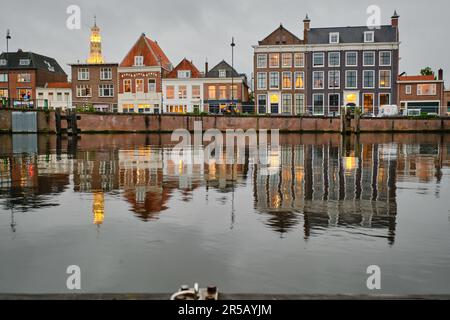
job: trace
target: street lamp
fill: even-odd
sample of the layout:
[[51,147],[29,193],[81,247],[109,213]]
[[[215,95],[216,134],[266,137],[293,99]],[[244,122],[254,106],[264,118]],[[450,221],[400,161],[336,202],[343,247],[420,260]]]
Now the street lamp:
[[8,80],[7,87],[7,93],[8,103],[8,107],[10,107],[10,87],[9,68],[9,41],[11,38],[10,31],[11,30],[7,29],[6,38],[6,50],[7,76],[7,82]]
[[232,69],[231,73],[232,79],[232,85],[231,89],[232,95],[232,101],[231,103],[234,108],[234,48],[236,45],[234,41],[234,37],[232,37],[231,49],[232,51]]

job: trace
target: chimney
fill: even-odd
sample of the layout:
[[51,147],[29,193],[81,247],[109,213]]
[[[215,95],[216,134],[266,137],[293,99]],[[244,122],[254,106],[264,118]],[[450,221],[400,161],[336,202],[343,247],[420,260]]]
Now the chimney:
[[443,69],[439,69],[438,72],[438,80],[443,80]]
[[310,24],[311,20],[309,18],[307,13],[306,16],[304,20],[303,19],[304,27],[304,36],[303,38],[305,43],[309,42],[308,41],[308,33],[310,29]]
[[399,17],[400,17],[395,9],[394,14],[391,18],[391,25],[394,27],[398,28],[399,22]]
[[208,65],[208,61],[206,59],[205,66],[205,77],[209,71]]

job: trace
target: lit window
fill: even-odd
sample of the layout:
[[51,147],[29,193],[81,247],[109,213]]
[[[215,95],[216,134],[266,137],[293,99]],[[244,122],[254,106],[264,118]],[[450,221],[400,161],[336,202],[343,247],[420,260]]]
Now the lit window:
[[187,97],[187,87],[184,85],[180,85],[179,87],[178,94],[178,98],[181,99],[186,99]]
[[192,98],[195,99],[200,99],[201,97],[201,89],[199,85],[193,85],[192,88]]
[[294,67],[304,67],[304,53],[294,53]]
[[225,86],[219,86],[219,99],[223,100],[227,99],[227,87]]
[[17,82],[22,83],[27,83],[31,82],[31,74],[27,73],[22,73],[24,74],[18,74],[17,78]]
[[292,88],[292,76],[291,72],[283,72],[282,75],[282,85],[283,89],[288,89]]
[[329,34],[329,43],[331,44],[335,44],[339,43],[339,33],[335,32]]
[[417,87],[417,95],[436,95],[436,84],[418,84]]
[[136,93],[143,93],[144,91],[144,80],[142,79],[136,79],[135,83],[136,85]]
[[391,86],[391,72],[388,70],[380,70],[379,73],[379,88],[390,88]]
[[292,54],[290,53],[283,53],[282,56],[282,67],[284,68],[288,68],[292,67]]
[[209,99],[216,99],[216,86],[209,86],[208,89],[208,95]]
[[174,86],[167,86],[166,89],[166,98],[169,99],[174,99]]
[[296,72],[295,71],[294,76],[295,89],[304,89],[304,72]]
[[277,53],[273,53],[269,54],[269,67],[272,68],[278,68],[279,66],[279,54]]
[[126,93],[130,93],[132,92],[131,87],[131,80],[129,79],[125,79],[123,83],[124,85],[124,92]]
[[368,31],[364,32],[364,42],[367,43],[373,43],[374,41],[374,32],[372,31]]

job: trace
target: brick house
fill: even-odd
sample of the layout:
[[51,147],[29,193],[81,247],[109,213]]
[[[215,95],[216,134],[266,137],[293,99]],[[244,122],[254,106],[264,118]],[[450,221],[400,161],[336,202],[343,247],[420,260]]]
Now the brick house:
[[245,74],[240,74],[230,65],[224,60],[208,71],[208,63],[205,64],[204,93],[204,104],[205,112],[213,113],[215,114],[222,113],[228,106],[232,105],[236,106],[239,111],[242,112],[244,104],[248,103],[249,99],[249,90],[247,82],[247,78]]
[[439,75],[436,79],[434,75],[404,76],[398,76],[398,105],[402,114],[416,114],[429,113],[441,115],[446,115],[447,112],[444,101],[444,90],[443,71],[439,69]]
[[74,107],[92,106],[96,111],[103,112],[117,112],[118,96],[117,92],[118,82],[118,63],[112,63],[92,64],[84,63],[82,64],[71,64],[72,99],[72,103]]
[[443,112],[440,114],[444,116],[445,115],[450,116],[450,89],[448,89],[444,91],[444,97]]
[[193,63],[185,58],[162,80],[163,84],[163,93],[164,97],[163,102],[163,113],[196,113],[203,112],[203,100],[204,98],[203,93],[204,77]]
[[119,84],[119,112],[130,113],[161,113],[163,100],[162,91],[162,80],[173,68],[171,63],[157,42],[150,39],[143,33],[127,54],[119,66],[118,74]]
[[9,53],[2,53],[0,56],[0,98],[8,98],[8,89],[9,91],[9,97],[14,101],[10,104],[21,104],[26,102],[30,105],[34,105],[34,101],[36,98],[36,87],[42,87],[49,82],[67,82],[67,75],[55,59],[31,52],[25,52],[19,49],[17,52]]
[[[321,28],[311,28],[311,21],[307,15],[303,22],[303,40],[296,36],[281,26],[266,38],[254,46],[254,86],[258,113],[291,114],[307,113],[317,115],[326,115],[339,112],[339,106],[350,104],[364,107],[364,113],[377,114],[379,105],[391,104],[397,101],[397,77],[399,65],[399,32],[398,27],[399,15],[395,12],[391,19],[391,24],[382,26],[378,29],[370,29],[366,26]],[[300,79],[303,72],[304,80]]]

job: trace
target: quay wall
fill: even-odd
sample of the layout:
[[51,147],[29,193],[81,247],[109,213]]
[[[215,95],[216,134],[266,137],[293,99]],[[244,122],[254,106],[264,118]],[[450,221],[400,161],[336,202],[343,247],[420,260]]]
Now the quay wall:
[[[341,126],[341,118],[274,116],[220,116],[208,115],[204,116],[182,115],[107,114],[103,113],[80,113],[77,123],[78,129],[83,133],[134,133],[155,132],[168,133],[178,129],[194,130],[194,122],[201,121],[203,130],[216,129],[223,131],[230,129],[254,129],[258,130],[265,129],[269,130],[278,129],[284,133],[312,132],[321,133],[327,133],[340,132]],[[450,132],[450,117],[431,119],[393,118],[364,118],[350,121],[353,131],[368,132]],[[38,132],[47,133],[56,133],[56,128],[55,112],[38,111],[37,116],[37,124]],[[0,132],[12,133],[12,110],[0,109]],[[62,129],[67,127],[67,122],[63,120],[61,124]]]

